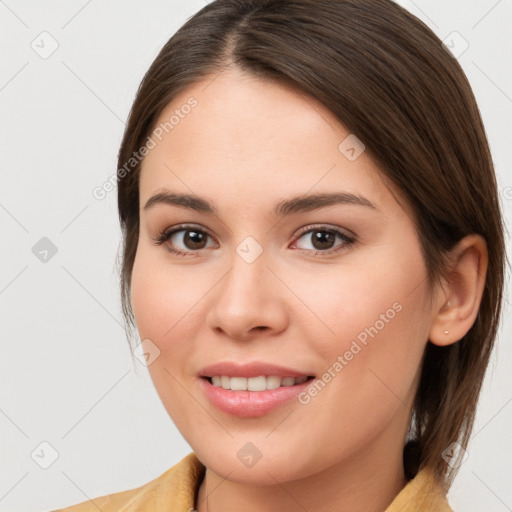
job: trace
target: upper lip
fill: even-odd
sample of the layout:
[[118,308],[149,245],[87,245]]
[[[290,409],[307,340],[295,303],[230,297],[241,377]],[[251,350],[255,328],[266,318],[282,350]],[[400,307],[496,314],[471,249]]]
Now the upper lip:
[[266,362],[239,363],[227,361],[222,361],[204,367],[200,372],[201,377],[225,376],[240,377],[277,376],[286,377],[294,377],[311,376],[311,374],[294,369]]

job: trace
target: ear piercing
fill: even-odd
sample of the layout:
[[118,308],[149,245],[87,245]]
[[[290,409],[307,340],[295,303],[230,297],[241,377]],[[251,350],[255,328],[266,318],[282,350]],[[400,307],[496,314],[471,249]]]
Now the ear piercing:
[[[445,335],[449,334],[449,332],[450,331],[446,330],[444,332]],[[446,305],[448,307],[450,307],[450,302],[448,301]]]

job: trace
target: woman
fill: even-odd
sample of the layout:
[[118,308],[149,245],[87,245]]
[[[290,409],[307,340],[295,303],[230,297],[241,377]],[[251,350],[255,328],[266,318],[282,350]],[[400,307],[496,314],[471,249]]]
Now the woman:
[[450,511],[446,495],[462,459],[471,432],[477,400],[498,327],[501,308],[504,266],[503,228],[493,166],[483,125],[471,89],[460,66],[429,28],[389,0],[215,0],[195,15],[168,41],[148,71],[138,91],[119,152],[118,205],[124,240],[121,279],[123,306],[128,326],[137,328],[150,374],[165,408],[194,452],[145,486],[94,499],[64,510],[274,511]]

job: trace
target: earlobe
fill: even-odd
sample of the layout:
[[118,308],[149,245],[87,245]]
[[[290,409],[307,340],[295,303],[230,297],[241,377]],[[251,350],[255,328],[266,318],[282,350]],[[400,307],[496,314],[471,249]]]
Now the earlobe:
[[451,252],[451,266],[443,288],[443,293],[439,295],[439,299],[432,312],[433,315],[429,338],[434,345],[446,346],[456,342],[465,336],[474,323],[477,317],[485,284],[488,262],[488,254],[486,241],[481,235],[471,234],[462,239]]

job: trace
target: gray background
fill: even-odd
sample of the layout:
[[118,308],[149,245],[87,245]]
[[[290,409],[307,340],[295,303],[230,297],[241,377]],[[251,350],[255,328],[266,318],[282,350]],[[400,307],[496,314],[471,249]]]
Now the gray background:
[[[158,476],[191,451],[165,412],[144,366],[132,360],[124,333],[118,293],[115,263],[119,240],[115,189],[103,200],[94,199],[92,189],[103,184],[116,171],[116,156],[125,121],[138,84],[156,54],[177,28],[206,2],[94,0],[42,1],[0,0],[1,31],[0,99],[1,103],[1,160],[0,219],[2,227],[2,259],[0,269],[2,397],[0,410],[2,479],[0,493],[0,511],[42,511],[73,504],[94,497],[139,486]],[[398,2],[428,24],[443,41],[448,35],[476,95],[493,151],[505,217],[511,217],[512,177],[509,165],[512,160],[512,0],[454,1],[405,0]],[[512,511],[512,435],[512,353],[510,341],[511,322],[507,291],[502,327],[481,399],[472,443],[449,496],[455,511]]]

